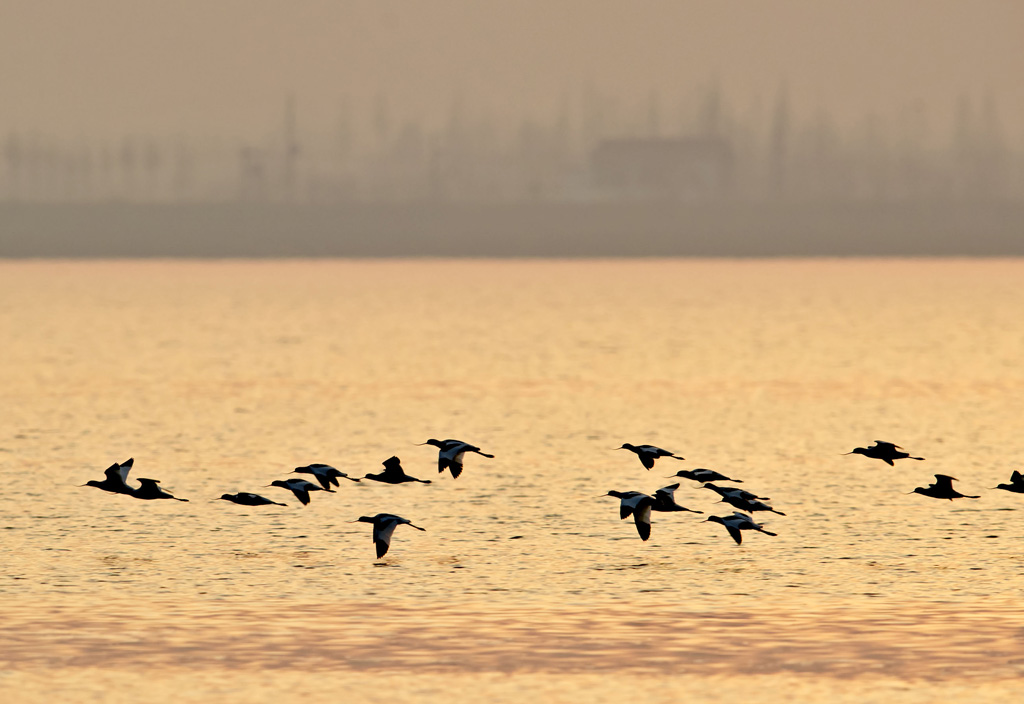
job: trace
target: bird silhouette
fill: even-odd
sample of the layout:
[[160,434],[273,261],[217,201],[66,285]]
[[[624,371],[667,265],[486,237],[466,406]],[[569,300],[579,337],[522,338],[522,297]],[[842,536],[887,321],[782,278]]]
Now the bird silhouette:
[[226,500],[239,505],[248,506],[276,505],[281,506],[287,506],[287,504],[276,502],[256,494],[244,492],[234,494],[222,494],[218,500]]
[[692,512],[702,514],[703,512],[686,508],[675,502],[674,495],[675,490],[681,485],[678,483],[658,489],[653,496],[654,502],[652,506],[652,511],[663,512]]
[[620,492],[612,489],[604,496],[611,496],[620,499],[620,519],[624,519],[632,515],[638,533],[643,541],[647,541],[651,533],[650,515],[655,502],[653,497],[636,491]]
[[350,477],[347,473],[338,470],[332,466],[320,463],[314,463],[309,465],[295,468],[292,473],[308,474],[314,476],[325,491],[332,492],[331,486],[337,487],[340,486],[337,478],[345,478],[355,482],[360,482],[359,478]]
[[140,487],[133,490],[131,495],[136,498],[144,500],[171,499],[186,502],[189,500],[176,497],[159,487],[159,480],[144,478],[139,478]]
[[363,516],[351,522],[364,522],[373,524],[373,539],[376,549],[376,555],[378,559],[382,557],[388,552],[392,535],[397,525],[408,525],[420,531],[425,531],[425,529],[412,524],[409,520],[393,514],[381,513],[371,517]]
[[290,490],[304,506],[310,504],[310,498],[309,493],[313,491],[324,490],[320,486],[299,478],[294,478],[286,480],[277,480],[271,483],[270,487],[277,487]]
[[934,498],[952,500],[956,498],[969,498],[976,499],[981,497],[965,495],[952,488],[952,481],[959,481],[955,478],[947,475],[935,474],[936,481],[926,488],[922,487],[915,488],[912,493],[920,494]]
[[894,460],[903,459],[924,460],[924,457],[912,457],[899,446],[889,442],[876,440],[874,445],[866,448],[860,447],[855,448],[850,452],[842,454],[860,454],[870,458],[879,459],[885,462],[891,466],[894,466]]
[[453,439],[439,440],[432,438],[419,445],[431,445],[439,448],[438,457],[438,472],[442,473],[446,468],[450,470],[453,478],[458,478],[463,470],[463,458],[466,452],[475,453],[487,458],[493,458],[494,455],[482,452],[480,448],[465,442]]
[[431,481],[419,479],[406,474],[400,463],[400,459],[396,456],[392,456],[382,463],[385,468],[383,472],[375,474],[371,473],[366,474],[363,478],[380,482],[392,484],[398,484],[409,482],[431,483]]
[[655,460],[661,457],[671,457],[678,460],[686,459],[671,452],[651,445],[643,445],[637,446],[627,443],[616,449],[625,449],[634,452],[638,457],[645,468],[649,470],[654,466]]
[[742,484],[742,480],[732,479],[716,471],[703,468],[698,468],[691,470],[680,470],[673,475],[675,477],[682,477],[703,483],[717,481],[729,481]]
[[104,471],[105,476],[105,480],[91,480],[80,486],[94,487],[112,493],[132,495],[135,490],[127,484],[128,474],[133,464],[133,459],[129,458],[125,463],[114,463]]
[[709,489],[714,491],[723,497],[728,496],[735,496],[746,501],[769,501],[770,497],[762,497],[745,490],[733,487],[721,487],[709,482],[704,484],[702,488]]
[[784,517],[786,514],[773,508],[769,505],[758,500],[749,500],[733,494],[722,495],[721,501],[725,502],[742,511],[748,512],[767,511],[775,513]]
[[1024,476],[1019,471],[1014,470],[1011,475],[1010,483],[1000,483],[993,489],[1000,489],[1015,493],[1024,493]]
[[776,536],[777,534],[764,529],[761,525],[754,522],[751,516],[740,512],[735,512],[730,516],[725,517],[715,516],[709,516],[706,521],[719,523],[725,526],[731,536],[738,545],[742,543],[742,530],[755,530],[770,536]]

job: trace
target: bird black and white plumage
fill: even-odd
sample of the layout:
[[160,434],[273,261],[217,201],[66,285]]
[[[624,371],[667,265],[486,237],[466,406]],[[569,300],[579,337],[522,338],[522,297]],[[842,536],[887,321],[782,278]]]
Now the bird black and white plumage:
[[749,491],[733,487],[720,487],[710,482],[704,484],[702,488],[709,489],[714,491],[723,497],[728,496],[735,496],[745,501],[769,501],[770,497],[765,497],[759,496]]
[[353,522],[364,522],[373,524],[373,539],[376,549],[376,555],[378,559],[382,557],[388,552],[392,535],[397,525],[408,525],[421,531],[426,530],[411,523],[408,519],[393,514],[381,513],[371,517],[363,516]]
[[273,482],[269,486],[282,488],[291,491],[304,506],[310,504],[310,498],[309,493],[313,491],[323,490],[320,486],[299,478],[294,478],[286,480],[277,480]]
[[611,490],[605,495],[620,498],[620,519],[624,519],[632,515],[639,535],[643,541],[648,541],[651,531],[650,515],[655,502],[654,498],[646,494],[634,491],[622,492]]
[[240,505],[247,506],[257,506],[270,505],[287,506],[287,504],[276,502],[259,495],[252,493],[244,492],[240,492],[236,494],[224,494],[218,498]]
[[351,477],[346,473],[341,471],[330,465],[319,463],[313,463],[309,465],[295,468],[292,473],[309,474],[316,478],[324,490],[329,492],[333,491],[331,487],[339,487],[338,478],[345,478],[355,482],[360,482],[359,478]]
[[702,514],[702,511],[693,510],[682,506],[675,501],[674,496],[675,491],[681,485],[677,483],[658,489],[653,496],[654,502],[652,506],[652,510],[658,512],[690,512]]
[[932,498],[952,500],[956,498],[969,498],[976,499],[981,497],[965,495],[952,488],[952,481],[959,481],[955,478],[947,475],[935,474],[936,481],[926,488],[922,487],[915,488],[912,493],[921,494]]
[[1016,470],[1011,473],[1010,483],[1000,483],[993,489],[1000,489],[1015,493],[1024,493],[1024,474]]
[[851,452],[842,454],[860,454],[870,458],[879,459],[885,462],[891,466],[894,466],[894,460],[901,459],[910,459],[922,461],[924,457],[912,457],[899,446],[889,442],[876,440],[874,445],[866,448],[860,447],[854,448]]
[[159,480],[147,478],[139,478],[140,486],[132,491],[132,496],[139,499],[146,500],[171,499],[186,502],[189,500],[176,497],[159,487]]
[[369,473],[364,476],[365,479],[392,484],[399,484],[408,482],[431,483],[431,481],[419,479],[406,474],[404,470],[401,466],[400,459],[396,456],[392,456],[382,463],[385,469],[380,473]]
[[718,516],[711,516],[706,519],[707,521],[719,523],[726,527],[730,535],[738,545],[742,543],[742,530],[755,530],[770,536],[778,535],[765,529],[761,525],[753,521],[752,517],[746,514],[738,512],[734,512],[731,516],[722,517]]
[[741,511],[749,512],[766,511],[772,512],[785,517],[786,514],[759,500],[749,500],[733,494],[722,495],[721,501],[727,503]]
[[431,438],[421,445],[431,445],[438,448],[438,470],[441,474],[445,469],[449,469],[454,479],[458,478],[463,470],[463,457],[468,452],[475,453],[487,458],[493,458],[494,455],[482,452],[480,448],[462,441],[453,439],[439,440]]
[[743,483],[742,480],[733,479],[716,471],[704,468],[698,468],[691,470],[681,470],[672,475],[674,477],[680,477],[703,483],[717,481],[728,481],[738,483]]
[[115,463],[108,467],[104,472],[105,476],[105,480],[89,480],[84,486],[94,487],[112,493],[132,495],[135,489],[130,487],[127,482],[128,474],[133,464],[133,458],[129,458],[125,463]]
[[652,445],[640,445],[638,446],[627,443],[615,449],[625,449],[634,452],[638,457],[645,468],[649,470],[654,466],[655,460],[661,457],[669,457],[679,460],[684,460],[685,458],[675,455],[674,453]]

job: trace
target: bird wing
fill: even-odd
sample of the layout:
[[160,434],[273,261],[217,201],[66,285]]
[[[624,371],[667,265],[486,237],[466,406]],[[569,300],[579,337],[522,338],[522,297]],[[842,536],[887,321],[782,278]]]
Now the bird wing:
[[653,468],[657,455],[646,451],[641,451],[636,453],[637,454],[642,464],[645,468],[649,470]]
[[120,469],[121,466],[116,462],[103,471],[108,480],[116,482],[119,481],[124,484],[125,478],[126,473],[122,473]]
[[731,536],[737,544],[742,544],[742,534],[740,529],[736,525],[728,523],[724,523],[725,526]]
[[668,501],[674,503],[674,491],[678,489],[680,485],[678,482],[674,484],[658,489],[655,493],[655,497],[660,496],[666,497]]
[[933,484],[936,488],[944,490],[952,491],[952,482],[955,478],[947,475],[935,474],[936,482]]
[[877,449],[902,449],[901,447],[893,443],[879,440],[875,440],[875,444]]
[[403,521],[396,516],[389,516],[374,523],[373,540],[376,543],[382,542],[388,546],[395,528]]
[[1024,482],[1024,476],[1018,470],[1014,470],[1011,475],[1011,483],[1016,484]]
[[128,475],[132,468],[134,462],[133,458],[129,458],[127,461],[118,465],[118,472],[123,482],[127,484]]
[[392,457],[383,462],[384,470],[383,475],[387,477],[398,477],[405,476],[405,472],[401,466],[400,461],[397,457]]
[[644,542],[650,538],[651,528],[650,520],[651,514],[651,503],[649,500],[641,505],[634,509],[634,520],[638,533]]

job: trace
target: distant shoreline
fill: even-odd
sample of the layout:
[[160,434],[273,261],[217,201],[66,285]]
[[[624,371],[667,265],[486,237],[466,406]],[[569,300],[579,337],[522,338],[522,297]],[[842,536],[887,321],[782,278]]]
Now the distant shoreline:
[[576,258],[659,257],[967,256],[972,257],[1024,256],[1024,202],[965,203],[941,202],[891,203],[798,203],[539,202],[488,204],[376,204],[300,205],[237,203],[141,204],[114,203],[72,204],[0,203],[0,258],[213,258],[572,257]]

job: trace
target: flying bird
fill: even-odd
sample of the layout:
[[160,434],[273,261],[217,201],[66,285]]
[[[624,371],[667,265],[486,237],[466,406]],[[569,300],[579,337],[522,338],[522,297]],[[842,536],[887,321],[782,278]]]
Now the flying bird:
[[770,497],[762,497],[748,491],[742,489],[731,487],[721,487],[709,482],[704,484],[702,488],[709,489],[714,491],[724,498],[726,496],[734,496],[746,501],[769,501]]
[[702,514],[703,512],[690,509],[682,506],[675,502],[674,497],[675,490],[679,488],[680,484],[676,483],[657,490],[654,495],[654,502],[652,506],[652,511],[663,512],[675,512],[679,511],[699,513]]
[[351,522],[363,522],[373,524],[373,539],[376,549],[376,555],[378,559],[382,557],[388,552],[392,535],[398,525],[408,525],[421,531],[426,529],[414,525],[407,519],[391,514],[381,513],[371,517],[363,516]]
[[879,459],[885,462],[891,466],[894,466],[894,460],[903,459],[924,460],[924,457],[912,457],[899,446],[889,442],[876,440],[874,445],[866,448],[860,447],[855,448],[850,452],[842,454],[860,454],[870,458]]
[[603,496],[611,496],[620,499],[620,519],[624,519],[632,515],[639,535],[644,542],[649,539],[651,530],[650,515],[655,502],[655,498],[637,491],[620,492],[613,490]]
[[385,468],[383,472],[375,474],[370,472],[363,478],[391,484],[398,484],[409,482],[431,483],[431,481],[419,479],[406,474],[400,463],[400,459],[396,456],[392,456],[382,463]]
[[698,468],[691,470],[681,470],[670,476],[687,478],[698,482],[729,481],[742,484],[742,480],[732,479],[716,471],[703,468]]
[[296,473],[313,475],[321,485],[325,491],[332,492],[331,485],[336,487],[340,486],[337,478],[345,478],[355,482],[359,482],[360,478],[350,477],[347,473],[342,472],[330,465],[319,463],[314,463],[309,465],[295,468],[292,473]]
[[759,524],[753,521],[752,517],[746,514],[738,512],[734,512],[731,516],[724,517],[716,516],[709,516],[706,521],[719,523],[726,527],[730,535],[738,545],[742,543],[742,530],[755,530],[770,536],[775,536],[778,534],[766,530]]
[[637,446],[627,443],[616,449],[625,449],[634,452],[638,457],[645,468],[649,470],[654,466],[655,460],[661,457],[671,457],[678,460],[686,459],[671,452],[651,445],[643,445]]
[[1010,476],[1010,484],[999,484],[991,488],[994,489],[1004,489],[1007,491],[1011,491],[1015,494],[1024,494],[1024,474],[1022,474],[1015,469]]
[[277,480],[267,486],[278,487],[291,491],[304,506],[310,504],[310,498],[309,493],[312,491],[323,490],[320,486],[299,478],[294,478],[286,480]]
[[785,516],[786,514],[775,509],[769,505],[758,500],[748,500],[736,495],[729,494],[723,495],[721,501],[728,503],[735,508],[748,512],[765,511],[776,513],[778,515]]
[[945,499],[952,500],[956,498],[969,498],[976,499],[981,497],[965,495],[952,488],[952,481],[959,481],[955,478],[947,475],[935,474],[936,481],[927,487],[917,487],[910,493],[915,493],[939,499]]
[[239,505],[248,506],[277,505],[280,506],[287,506],[287,504],[276,502],[256,494],[244,492],[234,494],[228,494],[226,493],[219,497],[219,500],[226,500]]
[[144,500],[171,499],[186,502],[189,500],[176,497],[159,487],[159,480],[146,478],[139,478],[140,487],[133,490],[131,495],[136,498]]
[[127,477],[133,463],[133,459],[131,458],[124,463],[114,463],[104,471],[105,476],[105,480],[89,480],[84,486],[96,487],[108,492],[131,495],[133,494],[134,489],[127,484]]
[[432,438],[419,445],[431,445],[439,448],[438,459],[438,470],[441,474],[447,467],[454,478],[458,478],[463,470],[463,458],[466,452],[472,452],[487,458],[493,458],[494,455],[482,452],[480,448],[465,442],[453,439],[439,440]]

